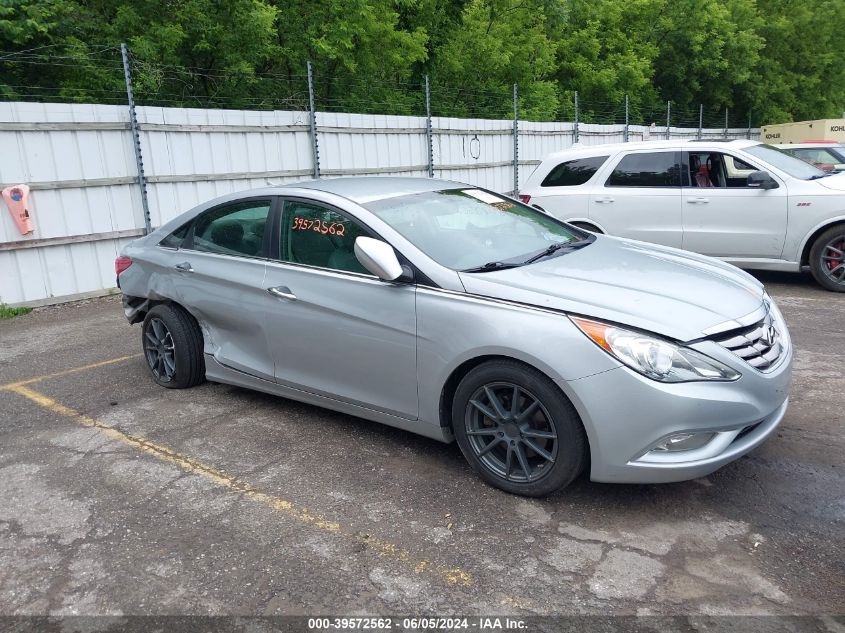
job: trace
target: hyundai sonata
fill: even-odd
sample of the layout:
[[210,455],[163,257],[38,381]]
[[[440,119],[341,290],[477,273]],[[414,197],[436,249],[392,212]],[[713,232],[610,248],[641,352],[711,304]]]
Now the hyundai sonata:
[[565,486],[587,468],[591,480],[606,482],[669,482],[704,476],[758,446],[773,432],[785,414],[791,377],[791,343],[783,318],[758,281],[731,265],[688,252],[585,232],[503,195],[460,183],[414,178],[343,178],[279,186],[225,196],[195,208],[127,246],[115,263],[127,319],[142,324],[141,343],[152,378],[166,388],[187,388],[207,379],[307,402],[449,442],[454,439],[473,468],[490,484],[517,494],[540,496]]

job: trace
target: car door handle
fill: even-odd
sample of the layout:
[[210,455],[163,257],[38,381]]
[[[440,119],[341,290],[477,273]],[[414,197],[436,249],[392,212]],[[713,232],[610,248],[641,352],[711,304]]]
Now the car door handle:
[[687,199],[687,202],[691,204],[705,204],[709,203],[709,198],[703,197],[692,197]]
[[266,289],[271,294],[276,297],[285,299],[290,300],[296,300],[297,298],[295,294],[291,292],[289,288],[285,286],[280,286],[276,287],[271,287]]
[[174,266],[175,269],[181,272],[193,273],[194,270],[189,262],[184,262]]
[[609,204],[614,202],[614,198],[613,198],[609,196],[603,196],[605,197],[597,198],[596,197],[595,202],[599,204]]

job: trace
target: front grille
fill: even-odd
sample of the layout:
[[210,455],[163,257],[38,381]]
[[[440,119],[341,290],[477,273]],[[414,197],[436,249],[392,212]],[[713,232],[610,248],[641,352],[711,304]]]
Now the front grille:
[[749,326],[737,329],[712,337],[713,340],[729,350],[757,370],[764,371],[770,368],[777,362],[784,350],[782,336],[770,312],[759,322]]

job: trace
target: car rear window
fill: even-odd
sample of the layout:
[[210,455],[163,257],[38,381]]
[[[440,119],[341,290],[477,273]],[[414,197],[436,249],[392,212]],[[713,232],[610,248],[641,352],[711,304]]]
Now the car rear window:
[[599,156],[595,157],[589,157],[565,161],[553,168],[541,183],[541,187],[576,186],[586,183],[606,161],[609,156]]
[[159,245],[164,247],[177,249],[181,247],[190,227],[191,223],[190,221],[168,235],[159,242]]
[[680,187],[682,167],[679,152],[670,151],[666,152],[635,153],[625,156],[616,167],[606,182],[606,186],[651,187]]

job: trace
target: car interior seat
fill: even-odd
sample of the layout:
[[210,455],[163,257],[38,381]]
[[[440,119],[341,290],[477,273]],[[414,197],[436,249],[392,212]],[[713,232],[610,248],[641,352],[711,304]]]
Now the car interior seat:
[[332,269],[369,274],[369,272],[360,263],[354,253],[354,245],[355,241],[359,235],[366,235],[363,231],[358,230],[354,225],[347,225],[345,235],[341,237],[334,235],[328,235],[329,240],[334,248],[328,259],[327,267]]
[[328,267],[329,259],[333,252],[332,243],[328,240],[326,235],[323,235],[319,232],[309,229],[305,230],[291,230],[290,245],[292,261],[309,265],[323,267]]
[[213,243],[228,250],[245,254],[256,254],[254,253],[249,253],[248,245],[244,243],[244,231],[243,227],[239,222],[233,221],[224,221],[213,224],[210,237]]
[[721,157],[717,154],[710,154],[707,159],[706,165],[708,172],[710,181],[713,187],[726,187],[724,180],[721,162]]
[[695,181],[698,187],[702,187],[707,188],[714,186],[711,180],[709,167],[705,164],[700,164],[695,176]]

